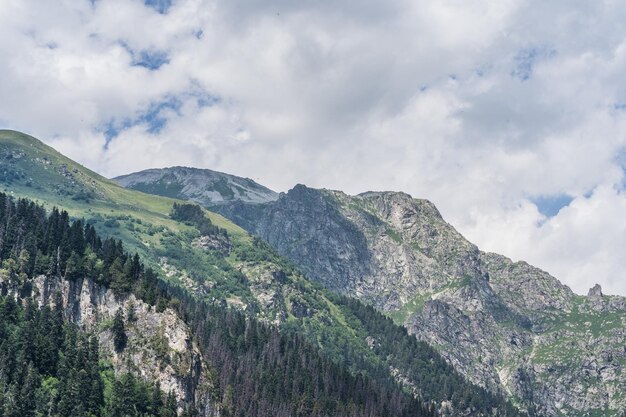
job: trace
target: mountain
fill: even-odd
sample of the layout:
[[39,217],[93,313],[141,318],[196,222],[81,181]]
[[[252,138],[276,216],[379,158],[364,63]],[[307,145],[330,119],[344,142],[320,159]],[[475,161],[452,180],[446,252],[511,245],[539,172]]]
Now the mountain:
[[[426,415],[509,416],[521,415],[500,396],[469,383],[426,343],[420,342],[373,308],[333,293],[313,283],[266,244],[219,215],[182,201],[125,189],[61,155],[34,138],[14,131],[0,131],[0,185],[15,207],[40,207],[0,212],[13,216],[0,229],[0,237],[5,249],[3,287],[25,303],[32,302],[44,308],[50,297],[36,298],[50,288],[62,294],[66,319],[88,334],[97,334],[101,353],[112,361],[116,375],[129,370],[137,377],[152,383],[163,370],[178,376],[180,390],[165,377],[160,385],[165,395],[175,395],[179,410],[199,411],[201,415],[289,416],[294,415],[381,415],[383,410],[393,410],[392,415]],[[113,311],[128,309],[131,301],[141,314],[136,325],[122,317],[133,358],[146,358],[130,368],[127,360],[116,362],[110,341],[119,321]],[[30,266],[20,272],[20,257],[25,249]],[[154,275],[159,279],[148,293],[143,283]],[[54,229],[40,221],[50,215]],[[189,357],[199,359],[185,362],[180,346]],[[168,311],[171,318],[149,315]],[[90,236],[88,245],[82,244],[81,236]]]
[[150,169],[114,178],[113,180],[124,187],[133,189],[147,193],[193,201],[208,207],[233,201],[242,201],[248,203],[262,203],[274,201],[279,197],[277,193],[247,178],[243,178],[206,169],[201,169],[182,167],[172,167],[161,169]]
[[289,259],[311,279],[336,292],[365,301],[403,325],[420,340],[430,342],[457,369],[470,379],[495,392],[503,392],[521,408],[543,415],[621,415],[626,409],[626,344],[626,298],[604,295],[597,288],[586,297],[577,295],[549,274],[524,262],[514,262],[500,255],[482,252],[445,221],[432,203],[396,192],[369,192],[353,197],[337,191],[311,189],[299,184],[276,201],[253,205],[235,201],[214,209],[250,232],[262,238]]

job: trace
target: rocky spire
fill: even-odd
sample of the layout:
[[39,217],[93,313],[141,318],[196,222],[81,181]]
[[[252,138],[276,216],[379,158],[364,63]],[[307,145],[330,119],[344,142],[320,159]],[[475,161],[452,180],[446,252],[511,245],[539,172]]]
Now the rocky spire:
[[588,294],[589,297],[602,297],[603,295],[601,286],[599,284],[595,284],[592,288],[589,289]]

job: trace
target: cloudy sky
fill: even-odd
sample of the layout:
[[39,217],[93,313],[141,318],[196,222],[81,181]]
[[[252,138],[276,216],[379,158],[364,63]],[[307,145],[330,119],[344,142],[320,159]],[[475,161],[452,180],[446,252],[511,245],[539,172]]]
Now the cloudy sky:
[[598,281],[608,293],[626,293],[626,5],[621,1],[421,0],[247,0],[2,0],[0,4],[0,127],[27,131],[98,172],[113,176],[152,167],[183,165],[209,168],[249,177],[281,192],[298,183],[356,193],[368,190],[400,190],[435,202],[446,219],[480,247],[541,266],[581,293]]

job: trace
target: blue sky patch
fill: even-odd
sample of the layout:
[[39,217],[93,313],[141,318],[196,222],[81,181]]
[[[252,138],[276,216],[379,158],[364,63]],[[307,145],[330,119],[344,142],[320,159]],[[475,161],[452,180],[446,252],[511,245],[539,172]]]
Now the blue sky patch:
[[511,72],[511,76],[522,81],[528,81],[532,76],[534,67],[537,61],[549,58],[555,55],[556,50],[544,47],[531,47],[520,50],[514,58],[514,67]]
[[167,125],[168,119],[163,113],[164,111],[171,110],[178,114],[182,105],[181,100],[174,96],[166,96],[163,100],[151,103],[145,111],[141,113],[135,118],[125,118],[121,120],[112,119],[102,125],[96,130],[105,136],[105,143],[104,148],[107,149],[111,141],[123,131],[138,125],[146,125],[146,131],[151,134],[157,134]]
[[151,7],[155,10],[161,14],[166,14],[171,6],[172,4],[172,0],[145,0],[144,3],[147,6]]
[[119,41],[119,44],[130,54],[133,66],[140,66],[148,69],[152,71],[156,71],[162,66],[169,63],[170,61],[169,57],[166,51],[152,50],[134,50],[129,44],[124,41]]
[[167,123],[167,118],[161,113],[165,110],[171,110],[178,113],[183,103],[176,97],[172,96],[165,99],[159,102],[152,103],[148,108],[147,111],[139,116],[136,124],[147,124],[147,131],[152,134],[159,133]]
[[141,66],[153,71],[158,70],[161,66],[170,62],[169,58],[166,52],[162,51],[151,51],[143,50],[138,53],[130,52],[133,56],[133,65],[137,66]]
[[143,125],[148,133],[153,134],[159,134],[167,124],[172,113],[180,116],[181,108],[185,102],[195,101],[195,105],[199,108],[211,107],[221,102],[220,97],[211,94],[192,81],[192,86],[189,90],[178,95],[166,95],[160,100],[152,102],[142,111],[138,113],[134,118],[112,119],[99,126],[96,131],[103,134],[105,138],[105,143],[104,148],[107,149],[111,141],[115,138],[123,131],[131,128],[135,126]]
[[562,208],[567,206],[573,201],[573,197],[566,194],[555,194],[557,195],[542,196],[529,199],[536,205],[540,213],[548,217],[553,217],[557,215]]
[[95,130],[102,133],[103,133],[105,137],[105,142],[104,149],[108,149],[110,143],[114,138],[118,136],[120,132],[129,128],[135,125],[131,119],[125,119],[118,121],[111,119]]

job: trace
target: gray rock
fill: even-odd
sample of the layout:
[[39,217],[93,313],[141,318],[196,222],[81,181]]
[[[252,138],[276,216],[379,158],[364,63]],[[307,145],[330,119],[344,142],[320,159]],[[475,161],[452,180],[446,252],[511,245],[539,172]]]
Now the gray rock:
[[602,297],[603,295],[601,286],[599,284],[595,284],[594,287],[590,288],[588,292],[588,297]]

